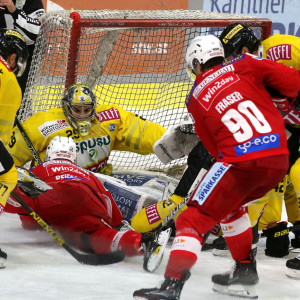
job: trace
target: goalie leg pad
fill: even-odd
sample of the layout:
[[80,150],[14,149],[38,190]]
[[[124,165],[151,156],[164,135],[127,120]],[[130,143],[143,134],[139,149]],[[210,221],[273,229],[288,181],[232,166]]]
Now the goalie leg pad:
[[[172,195],[169,199],[161,201],[144,208],[135,215],[131,220],[131,225],[133,229],[139,232],[144,233],[152,230],[156,228],[161,224],[163,219],[167,217],[174,208],[180,203],[181,203],[184,198],[176,195]],[[184,206],[178,213],[177,216],[184,210],[188,207]]]
[[124,220],[129,221],[136,213],[140,207],[141,206],[141,202],[145,203],[145,198],[143,194],[141,193],[135,192],[131,189],[125,186],[119,186],[110,182],[106,182],[105,181],[104,186],[111,194],[120,211],[122,215]]

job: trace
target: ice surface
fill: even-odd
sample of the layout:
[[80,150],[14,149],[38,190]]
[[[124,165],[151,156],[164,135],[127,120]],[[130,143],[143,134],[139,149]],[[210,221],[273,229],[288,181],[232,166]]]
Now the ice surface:
[[[0,270],[0,280],[1,284],[0,295],[1,300],[21,300],[49,299],[78,300],[101,299],[127,300],[133,299],[132,295],[134,290],[146,287],[155,287],[162,279],[171,245],[169,245],[161,265],[155,273],[146,273],[142,267],[142,257],[127,258],[122,262],[114,265],[104,266],[93,266],[81,265],[65,250],[61,247],[44,231],[25,231],[21,226],[18,216],[4,213],[0,217],[0,248],[8,253],[7,268]],[[260,300],[291,300],[300,299],[300,281],[290,279],[285,276],[285,263],[287,259],[295,257],[295,252],[283,258],[272,258],[264,256],[264,249],[265,239],[260,239],[258,255],[258,270],[260,278],[260,282],[257,288]],[[218,300],[241,299],[217,294],[212,291],[211,274],[227,271],[231,266],[232,260],[228,258],[216,257],[209,252],[201,252],[197,263],[192,270],[192,275],[185,285],[180,300]]]

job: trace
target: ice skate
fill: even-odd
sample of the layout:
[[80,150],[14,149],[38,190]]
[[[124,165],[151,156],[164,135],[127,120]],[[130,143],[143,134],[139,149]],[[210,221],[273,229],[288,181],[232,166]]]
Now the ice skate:
[[144,261],[143,266],[144,270],[148,271],[149,272],[154,272],[159,266],[162,260],[165,249],[166,246],[171,234],[171,228],[169,228],[163,231],[159,231],[153,235],[152,234],[152,238],[144,237],[144,241],[142,243],[144,250]]
[[213,290],[220,293],[243,298],[254,299],[258,298],[258,295],[256,291],[255,286],[259,280],[256,268],[256,263],[255,259],[253,255],[253,250],[251,250],[248,258],[244,260],[235,262],[234,268],[230,271],[223,274],[217,274],[212,276],[212,280],[214,284]]
[[4,269],[6,266],[7,254],[0,249],[0,269]]
[[142,300],[146,299],[151,300],[178,300],[180,299],[180,295],[184,284],[188,279],[190,277],[190,273],[189,271],[185,271],[182,275],[180,279],[180,280],[168,277],[164,280],[160,287],[155,288],[143,289],[142,289],[135,291],[133,295],[134,299],[138,299]]
[[292,259],[287,260],[286,265],[286,273],[287,277],[291,278],[292,279],[300,279],[300,255],[298,255],[298,256]]

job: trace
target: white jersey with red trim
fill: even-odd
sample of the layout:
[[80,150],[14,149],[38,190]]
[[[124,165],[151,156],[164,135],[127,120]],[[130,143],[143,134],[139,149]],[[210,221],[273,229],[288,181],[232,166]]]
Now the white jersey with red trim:
[[300,76],[296,70],[274,62],[247,54],[239,56],[227,63],[216,66],[197,76],[194,86],[187,100],[187,107],[194,120],[196,131],[204,145],[211,155],[221,162],[236,162],[274,155],[287,154],[286,136],[283,119],[273,103],[271,98],[265,89],[265,85],[275,89],[280,93],[288,97],[296,97],[300,88]]

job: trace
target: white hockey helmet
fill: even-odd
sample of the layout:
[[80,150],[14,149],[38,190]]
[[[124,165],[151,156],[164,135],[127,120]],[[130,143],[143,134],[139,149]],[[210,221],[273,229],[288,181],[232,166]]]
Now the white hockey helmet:
[[76,145],[73,139],[69,137],[57,136],[52,139],[47,148],[45,159],[45,161],[47,161],[57,159],[61,159],[68,160],[74,163],[76,163],[76,156],[77,158],[76,149]]
[[205,64],[209,60],[216,57],[224,57],[224,49],[220,40],[216,36],[210,35],[205,36],[197,36],[192,40],[190,45],[187,50],[186,55],[186,61],[187,67],[193,74],[194,72],[195,64],[197,60],[201,64]]

